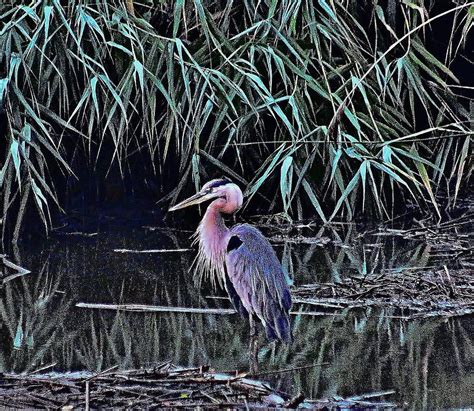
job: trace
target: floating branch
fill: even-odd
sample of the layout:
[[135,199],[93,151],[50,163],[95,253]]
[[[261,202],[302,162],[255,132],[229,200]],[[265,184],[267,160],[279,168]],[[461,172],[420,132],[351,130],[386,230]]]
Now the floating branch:
[[[101,309],[118,311],[141,312],[153,312],[176,313],[206,314],[225,315],[234,314],[238,313],[234,309],[214,308],[177,307],[167,306],[156,306],[136,304],[115,304],[87,303],[81,302],[76,304],[76,307],[80,308],[97,309]],[[323,316],[330,316],[339,315],[341,314],[327,312],[305,311],[293,311],[289,314],[294,315]]]
[[115,249],[112,251],[119,253],[141,253],[145,254],[150,253],[178,253],[191,251],[192,249],[188,248],[184,248],[186,249],[155,249],[143,250],[123,249]]
[[79,308],[100,309],[139,312],[158,312],[181,313],[206,314],[234,314],[237,312],[233,309],[209,308],[178,307],[162,306],[157,306],[134,304],[106,304],[84,303],[82,302],[75,305]]
[[86,233],[88,232],[59,232],[56,234],[67,236],[75,236],[90,237],[94,237],[98,235],[98,232]]

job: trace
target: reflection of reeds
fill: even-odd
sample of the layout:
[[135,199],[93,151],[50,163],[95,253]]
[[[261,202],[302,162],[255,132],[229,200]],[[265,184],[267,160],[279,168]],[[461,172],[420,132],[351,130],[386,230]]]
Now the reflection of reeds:
[[[245,352],[241,352],[245,325],[237,327],[240,332],[236,332],[236,321],[229,321],[223,317],[171,313],[158,315],[149,313],[143,314],[116,312],[118,313],[91,312],[90,317],[90,327],[96,327],[94,331],[84,333],[78,344],[80,348],[79,353],[86,365],[97,364],[96,357],[104,360],[105,364],[119,364],[121,368],[128,368],[144,366],[149,366],[164,358],[183,365],[202,364],[208,364],[210,359],[220,359],[222,368],[226,368],[226,362],[237,363],[231,361],[232,353],[239,353],[246,359]],[[93,335],[96,341],[104,341],[104,344],[89,344],[89,334]],[[162,303],[171,305],[176,296]],[[239,357],[238,362],[243,361]],[[230,340],[225,336],[232,337]],[[227,340],[225,344],[221,342]]]
[[[110,237],[57,244],[54,252],[28,256],[32,260],[23,262],[33,273],[9,281],[1,292],[0,309],[4,343],[0,347],[1,370],[31,371],[52,363],[59,369],[83,369],[97,371],[118,365],[121,369],[151,366],[165,360],[182,365],[209,365],[218,370],[248,369],[248,324],[236,315],[203,315],[168,313],[164,314],[90,311],[73,307],[72,302],[86,301],[205,307],[229,307],[228,302],[204,298],[212,291],[195,287],[187,270],[192,260],[192,253],[169,256],[127,256],[111,252],[115,247],[141,249],[134,239],[123,236],[117,240]],[[473,340],[466,320],[460,319],[405,322],[395,318],[393,309],[343,310],[338,316],[317,317],[300,314],[293,318],[294,343],[289,346],[268,343],[261,336],[259,355],[261,372],[319,364],[312,368],[265,376],[277,388],[294,392],[301,391],[314,399],[336,394],[344,396],[375,390],[396,389],[400,399],[417,408],[437,408],[466,405],[463,401],[469,397],[469,372],[473,363]],[[431,266],[430,247],[420,243],[392,244],[388,237],[358,238],[353,227],[321,230],[332,241],[323,247],[306,244],[292,244],[287,249],[288,269],[296,284],[332,279],[336,272],[341,281],[352,275],[363,277],[381,271],[399,276],[411,266]],[[189,240],[169,234],[152,239],[158,244],[182,248]],[[21,342],[19,349],[14,349],[15,339]],[[19,323],[23,337],[17,339]],[[127,267],[127,274],[121,275],[122,267]],[[295,310],[306,308],[295,305]],[[33,262],[41,269],[35,270]]]
[[[64,321],[69,311],[70,302],[62,293],[60,288],[61,280],[61,274],[51,273],[48,259],[39,272],[10,281],[4,286],[0,300],[0,314],[2,322],[2,326],[6,328],[6,345],[4,345],[2,370],[32,371],[33,369],[38,368],[47,361],[53,362],[54,358],[58,355],[65,343],[74,334],[74,330],[67,330],[64,326]],[[7,358],[6,353],[11,353]]]
[[[427,404],[422,401],[429,394],[429,404],[457,404],[453,395],[444,403],[443,398],[447,391],[446,380],[462,379],[468,375],[468,370],[461,365],[472,363],[472,337],[468,339],[462,322],[456,320],[445,324],[435,321],[405,323],[391,318],[392,310],[373,312],[349,312],[342,316],[323,318],[300,316],[294,320],[295,341],[291,346],[277,345],[265,342],[262,337],[259,358],[262,372],[311,364],[324,364],[302,371],[268,376],[274,385],[283,390],[301,391],[310,397],[317,398],[334,395],[349,395],[366,392],[368,387],[374,390],[393,388],[398,390],[402,399],[417,408]],[[247,369],[248,336],[245,325],[235,316],[220,316],[213,318],[195,315],[169,314],[164,315],[120,313],[110,315],[94,311],[90,325],[75,343],[81,354],[78,358],[83,366],[97,365],[97,358],[103,359],[102,368],[114,365],[124,368],[150,366],[166,359],[184,364],[209,364],[217,369]],[[453,353],[457,353],[456,367],[452,369],[444,360]],[[468,393],[468,385],[459,384],[465,398]],[[100,347],[93,342],[94,337],[105,342]]]

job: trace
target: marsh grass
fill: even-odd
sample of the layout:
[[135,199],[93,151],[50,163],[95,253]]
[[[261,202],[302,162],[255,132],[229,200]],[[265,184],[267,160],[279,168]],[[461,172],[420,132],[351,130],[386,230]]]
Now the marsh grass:
[[[0,183],[2,206],[2,237],[18,240],[25,212],[35,207],[46,230],[52,225],[52,212],[64,206],[64,177],[77,175],[84,167],[92,172],[103,169],[102,179],[114,168],[133,179],[138,166],[146,170],[147,178],[158,182],[163,205],[212,176],[225,174],[244,186],[248,204],[256,207],[255,195],[268,200],[265,209],[299,218],[317,216],[324,222],[363,214],[383,218],[406,206],[414,205],[424,211],[433,211],[441,219],[444,208],[452,208],[473,171],[469,162],[473,114],[468,79],[459,79],[453,68],[463,64],[472,73],[472,63],[465,54],[474,14],[474,3],[448,1],[402,2],[388,1],[386,5],[338,0],[222,3],[209,0],[165,2],[140,2],[76,1],[50,1],[0,5],[0,141]],[[439,193],[448,199],[441,206]]]

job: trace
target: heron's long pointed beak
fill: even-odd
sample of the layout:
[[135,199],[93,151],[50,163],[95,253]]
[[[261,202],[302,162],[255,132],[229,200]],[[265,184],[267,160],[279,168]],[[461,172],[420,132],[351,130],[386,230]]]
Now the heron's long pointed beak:
[[173,211],[188,207],[194,205],[199,204],[208,200],[218,197],[218,194],[214,193],[204,192],[199,192],[184,201],[183,201],[170,208],[168,211]]

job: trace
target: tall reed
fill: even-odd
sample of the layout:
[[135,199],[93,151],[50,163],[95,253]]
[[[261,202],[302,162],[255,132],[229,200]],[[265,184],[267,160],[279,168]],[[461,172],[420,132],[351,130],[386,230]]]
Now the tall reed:
[[124,176],[141,157],[148,157],[165,202],[176,198],[192,182],[196,188],[210,176],[225,174],[246,188],[248,204],[255,205],[255,194],[269,202],[265,209],[299,218],[316,216],[325,222],[338,218],[349,220],[362,213],[384,219],[401,204],[442,215],[439,197],[442,192],[451,208],[473,172],[469,160],[472,131],[473,103],[465,67],[473,71],[465,50],[474,17],[474,2],[435,0],[397,2],[392,0],[377,4],[367,1],[323,0],[219,2],[211,0],[192,0],[132,2],[52,0],[0,5],[0,191],[2,207],[3,238],[18,239],[25,212],[35,206],[46,229],[52,224],[51,210],[62,209],[62,193],[57,185],[67,176],[75,176],[81,167],[109,169],[116,166]]

